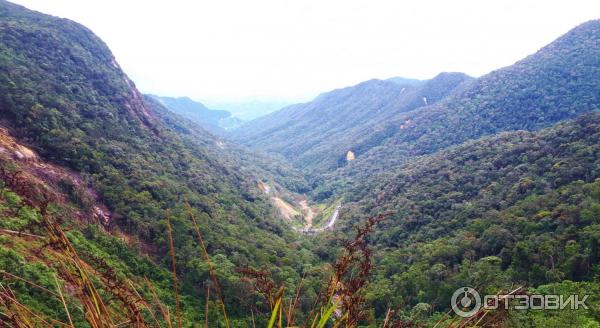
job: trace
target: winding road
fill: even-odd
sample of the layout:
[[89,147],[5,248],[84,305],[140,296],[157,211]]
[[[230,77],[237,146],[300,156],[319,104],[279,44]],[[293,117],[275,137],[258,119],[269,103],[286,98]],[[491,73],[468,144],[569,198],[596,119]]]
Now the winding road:
[[[315,216],[315,211],[309,206],[307,198],[297,202],[303,213],[303,219],[305,223],[303,228],[294,227],[295,230],[299,232],[308,234],[321,232],[332,229],[339,217],[339,213],[342,206],[341,204],[337,205],[334,211],[327,222],[325,226],[317,228],[313,228],[313,220]],[[288,220],[292,220],[296,215],[300,214],[294,207],[280,198],[275,196],[270,196],[271,200],[275,206],[279,209],[282,216]],[[267,195],[270,195],[272,190],[270,186],[260,181],[258,184],[260,190]]]
[[307,225],[305,228],[299,230],[300,232],[307,233],[316,233],[331,229],[334,227],[335,223],[339,216],[339,212],[341,207],[341,205],[337,205],[328,222],[324,227],[316,228],[312,228],[312,221],[310,226]]

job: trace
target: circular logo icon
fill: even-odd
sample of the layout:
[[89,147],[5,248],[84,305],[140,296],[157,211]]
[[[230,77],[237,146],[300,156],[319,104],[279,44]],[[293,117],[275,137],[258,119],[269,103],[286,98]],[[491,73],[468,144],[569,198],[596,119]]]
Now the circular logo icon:
[[458,315],[462,317],[469,317],[475,314],[481,307],[481,300],[480,296],[478,292],[472,288],[468,287],[461,287],[454,292],[451,299],[451,305],[454,312]]

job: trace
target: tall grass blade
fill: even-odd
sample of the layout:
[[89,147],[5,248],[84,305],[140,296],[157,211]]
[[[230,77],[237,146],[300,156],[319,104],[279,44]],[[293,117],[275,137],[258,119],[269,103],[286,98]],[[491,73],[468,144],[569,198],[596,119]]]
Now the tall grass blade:
[[156,292],[152,284],[148,279],[149,278],[145,277],[145,280],[148,287],[153,297],[157,307],[158,307],[163,317],[163,318],[167,324],[168,328],[173,328],[169,313],[168,311],[160,301]]
[[273,328],[276,320],[279,313],[279,309],[281,301],[281,298],[279,298],[276,302],[274,307],[272,311],[271,317],[269,321],[268,328]]
[[55,273],[54,275],[54,279],[56,284],[57,290],[60,296],[60,298],[64,307],[68,320],[72,328],[74,328],[74,323],[73,325],[72,319],[65,300],[61,289],[62,289],[60,285],[57,277]]
[[331,317],[335,309],[338,307],[340,300],[338,299],[335,303],[330,306],[321,317],[317,325],[317,328],[324,328],[328,321]]

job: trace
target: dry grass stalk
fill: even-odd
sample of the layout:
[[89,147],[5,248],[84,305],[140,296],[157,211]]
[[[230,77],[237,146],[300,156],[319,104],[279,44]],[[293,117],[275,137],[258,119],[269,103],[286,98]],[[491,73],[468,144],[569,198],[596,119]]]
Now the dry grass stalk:
[[12,274],[3,270],[0,270],[0,273],[11,278],[21,281],[34,287],[45,292],[54,296],[57,298],[60,298],[60,295],[46,288],[35,283],[20,277]]
[[182,327],[180,308],[179,292],[178,287],[178,282],[176,264],[176,259],[173,239],[172,234],[172,227],[170,221],[169,215],[167,212],[167,219],[166,217],[169,246],[169,252],[171,257],[172,265],[172,269],[173,283],[175,295],[176,305],[175,309],[176,313],[177,327],[180,328]]
[[143,298],[139,293],[131,280],[128,280],[129,285],[136,295],[138,299],[142,301],[142,305],[150,314],[156,324],[157,327],[161,327],[161,325],[153,310],[150,307],[150,306],[147,301],[143,299]]
[[56,284],[57,290],[59,294],[66,313],[71,327],[75,328],[74,327],[71,316],[69,311],[61,289],[62,289],[58,281],[58,279],[56,275],[54,275],[54,279]]
[[19,302],[10,288],[0,284],[0,302],[5,308],[7,312],[8,322],[12,323],[16,327],[30,327],[32,328],[37,327],[41,324],[47,327],[55,327],[56,325],[68,327],[70,325],[54,319],[44,319],[41,315],[37,314],[24,305]]
[[188,214],[193,224],[194,229],[202,251],[205,261],[209,268],[209,273],[219,300],[224,318],[226,326],[228,328],[230,327],[230,325],[223,296],[215,271],[214,266],[211,259],[206,247],[198,224],[190,204],[186,201],[185,203]]
[[297,288],[294,298],[290,303],[290,305],[288,309],[286,317],[286,321],[288,326],[293,326],[294,324],[294,310],[296,309],[300,295],[302,287],[305,278],[305,274],[301,279]]
[[[62,265],[61,278],[65,279],[70,285],[76,287],[77,297],[83,306],[85,317],[92,328],[115,327],[112,317],[121,314],[118,310],[111,314],[94,284],[88,271],[92,271],[96,275],[94,269],[82,260],[62,229],[60,220],[51,217],[47,210],[50,203],[63,203],[62,198],[44,186],[32,184],[19,172],[9,172],[0,167],[0,177],[11,190],[19,195],[23,204],[38,210],[42,218],[42,222],[36,226],[43,228],[47,233],[47,243],[43,248],[49,246]],[[135,327],[145,327],[142,317],[137,309],[136,302],[125,294],[120,293],[117,282],[110,284],[110,279],[100,274],[100,278],[105,284],[106,292],[111,293],[122,301],[130,311],[126,315]],[[35,317],[34,313],[26,307],[16,305],[19,312],[30,312]],[[65,306],[67,305],[60,289],[59,297]],[[38,235],[22,234],[18,237],[38,237]],[[49,320],[56,324],[70,326],[55,320]],[[19,304],[14,297],[10,304]],[[25,280],[21,279],[33,286],[42,287]],[[4,296],[11,297],[4,288]],[[41,248],[36,254],[41,254]],[[55,277],[57,284],[59,277]],[[54,296],[58,295],[52,292]],[[71,322],[70,314],[68,315]]]
[[172,326],[172,322],[169,314],[168,309],[166,309],[160,301],[156,292],[151,282],[146,278],[145,279],[146,283],[154,299],[154,301],[159,310],[163,317],[169,328],[173,328]]
[[261,270],[257,270],[247,267],[245,268],[238,268],[235,270],[243,276],[242,279],[250,283],[256,293],[261,295],[265,300],[269,307],[269,311],[273,311],[278,298],[278,294],[274,293],[276,285],[268,271]]
[[209,309],[210,293],[210,286],[211,285],[207,284],[207,289],[205,307],[205,327],[208,328],[209,326],[209,316],[208,318],[209,313]]
[[335,302],[339,304],[337,309],[333,313],[339,318],[339,322],[345,322],[346,327],[353,327],[357,326],[358,322],[364,318],[364,297],[361,291],[368,279],[372,269],[371,256],[371,252],[367,245],[366,237],[373,229],[375,225],[391,215],[391,213],[385,213],[377,216],[368,218],[364,226],[358,228],[355,237],[351,240],[342,241],[344,252],[334,265],[335,272],[328,285],[327,292],[327,297],[324,301],[324,308],[329,303]]
[[391,318],[391,314],[393,310],[390,308],[389,307],[386,313],[382,327],[383,328],[387,328],[387,327],[389,323]]

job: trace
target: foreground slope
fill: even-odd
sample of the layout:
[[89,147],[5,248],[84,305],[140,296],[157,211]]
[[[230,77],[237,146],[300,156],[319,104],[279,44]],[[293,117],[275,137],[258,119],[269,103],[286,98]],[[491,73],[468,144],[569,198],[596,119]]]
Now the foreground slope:
[[[77,327],[91,327],[95,321],[97,327],[106,327],[125,316],[137,322],[150,321],[153,313],[159,313],[148,288],[153,288],[167,307],[175,302],[169,271],[154,262],[150,256],[141,254],[131,245],[133,237],[114,231],[109,235],[103,227],[110,223],[111,213],[96,193],[76,172],[46,161],[32,150],[21,144],[4,129],[0,129],[0,270],[2,285],[0,289],[0,323],[9,327],[31,327],[57,325],[66,326],[70,323]],[[194,303],[184,291],[182,305],[185,309]]]
[[[22,146],[32,150],[43,161],[79,176],[78,183],[93,191],[107,216],[91,223],[100,229],[100,239],[122,236],[127,243],[118,245],[124,250],[111,255],[127,257],[128,261],[140,251],[153,260],[145,264],[144,270],[162,272],[169,262],[166,217],[172,224],[182,293],[193,299],[203,299],[201,282],[209,279],[208,267],[196,260],[202,255],[196,245],[195,235],[185,204],[189,203],[200,224],[210,253],[216,256],[225,290],[236,290],[225,301],[232,304],[234,298],[251,291],[239,289],[235,267],[250,265],[270,270],[278,267],[277,276],[283,279],[298,278],[302,267],[315,261],[309,252],[299,252],[294,236],[281,225],[267,199],[260,196],[257,183],[263,178],[256,173],[280,174],[286,169],[269,166],[258,171],[251,168],[249,155],[226,149],[217,139],[199,128],[194,130],[195,142],[181,132],[180,119],[156,104],[149,104],[119,67],[105,44],[86,28],[71,21],[43,15],[1,0],[0,5],[0,125]],[[189,320],[202,316],[195,305],[190,305]],[[8,160],[3,167],[10,172],[23,170]],[[57,192],[69,193],[69,182],[58,186]],[[63,221],[74,221],[78,216],[64,215]],[[237,312],[247,314],[244,307],[237,307]],[[52,261],[40,261],[37,265],[45,266]],[[84,228],[73,225],[77,231]],[[3,271],[14,267],[4,266]]]
[[443,73],[428,81],[416,84],[376,80],[367,81],[354,86],[325,93],[308,103],[293,105],[245,124],[233,131],[234,139],[256,148],[282,154],[294,165],[311,171],[326,172],[345,165],[347,152],[366,151],[366,149],[358,149],[358,144],[364,146],[374,133],[381,131],[387,121],[395,118],[400,114],[438,101],[456,89],[462,83],[471,79],[465,75],[458,73]]

